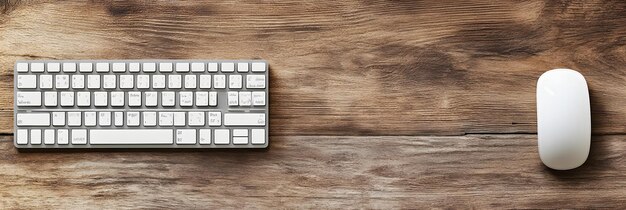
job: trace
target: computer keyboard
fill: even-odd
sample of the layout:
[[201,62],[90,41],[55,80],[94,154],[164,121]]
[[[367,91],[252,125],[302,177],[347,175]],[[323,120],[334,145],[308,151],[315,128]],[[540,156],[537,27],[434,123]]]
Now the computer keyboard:
[[14,77],[14,110],[15,128],[14,143],[17,148],[262,148],[268,147],[269,109],[269,82],[267,62],[260,60],[212,61],[188,60],[79,60],[69,61],[48,60],[16,61]]

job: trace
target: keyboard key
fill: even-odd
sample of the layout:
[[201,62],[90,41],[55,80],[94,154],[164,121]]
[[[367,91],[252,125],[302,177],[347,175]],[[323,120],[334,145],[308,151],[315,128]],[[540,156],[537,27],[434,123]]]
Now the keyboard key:
[[159,66],[159,71],[162,72],[172,72],[172,63],[160,63]]
[[206,89],[211,88],[211,75],[200,75],[200,88]]
[[156,64],[154,63],[143,63],[143,72],[151,73],[152,72],[156,72]]
[[42,142],[42,133],[41,129],[31,129],[30,132],[30,144],[37,145],[41,144]]
[[194,72],[204,72],[205,68],[205,67],[204,63],[192,63],[191,66],[191,71]]
[[55,130],[53,129],[45,129],[44,132],[44,144],[48,145],[52,145],[55,144]]
[[176,142],[178,144],[196,144],[196,130],[194,129],[177,129],[176,132],[177,133]]
[[52,118],[53,126],[65,126],[66,116],[65,112],[53,112],[52,114]]
[[152,78],[152,88],[157,89],[161,89],[165,88],[165,75],[153,75]]
[[84,125],[87,126],[96,126],[96,121],[97,117],[96,116],[96,112],[84,112]]
[[211,130],[209,129],[199,129],[199,143],[202,144],[211,144]]
[[217,100],[218,100],[217,96],[217,92],[209,92],[209,106],[217,106]]
[[100,82],[100,75],[89,75],[87,76],[88,82],[88,88],[91,89],[99,89],[101,85]]
[[20,72],[28,72],[29,70],[28,63],[17,63],[16,66],[17,71]]
[[44,72],[44,63],[31,63],[31,64],[30,68],[31,72],[37,73]]
[[256,106],[264,106],[266,105],[265,92],[262,92],[258,91],[260,92],[254,92],[252,93],[252,97],[253,105]]
[[16,102],[17,106],[24,106],[24,107],[28,106],[32,107],[33,106],[41,106],[42,102],[42,99],[41,92],[17,92],[16,95]]
[[266,68],[266,64],[265,63],[253,62],[252,65],[252,72],[265,72]]
[[76,72],[76,63],[63,63],[63,72],[69,72],[67,73]]
[[252,102],[252,99],[251,92],[243,91],[241,92],[239,92],[239,105],[242,106],[251,106]]
[[126,125],[129,126],[139,126],[140,122],[140,119],[139,112],[127,112],[126,119],[127,117]]
[[248,63],[238,63],[237,70],[239,72],[248,72]]
[[239,99],[238,92],[234,91],[229,91],[228,94],[228,105],[231,106],[238,106],[239,104]]
[[197,83],[196,79],[196,75],[185,75],[185,86],[183,86],[187,89],[195,89],[196,87],[196,83]]
[[229,88],[234,89],[238,89],[242,88],[242,76],[240,75],[230,75],[229,78]]
[[55,78],[55,88],[58,89],[65,89],[69,88],[69,75],[56,75]]
[[251,143],[254,144],[265,144],[265,129],[252,129],[251,132]]
[[265,113],[225,113],[224,116],[224,125],[229,126],[265,126],[266,119],[265,118]]
[[214,79],[213,84],[215,89],[222,89],[226,88],[226,79],[225,75],[214,75],[213,78]]
[[247,75],[246,78],[246,88],[251,89],[264,89],[265,87],[265,75]]
[[248,129],[233,129],[233,136],[248,136]]
[[[126,71],[126,67],[125,63],[113,63],[112,66],[112,71],[115,72],[119,73],[124,72]],[[138,70],[138,65],[137,65],[135,70],[137,70],[134,72],[138,72],[139,68]]]
[[93,64],[91,63],[79,63],[79,71],[82,72],[91,72],[93,71],[92,67],[93,69]]
[[140,64],[138,63],[130,63],[129,62],[128,67],[129,72],[136,73],[136,72],[140,72]]
[[233,144],[238,145],[243,145],[248,144],[248,137],[233,137]]
[[116,87],[116,75],[103,75],[103,88],[108,89],[115,89]]
[[204,112],[188,112],[188,125],[191,126],[204,126],[205,124],[205,116]]
[[36,75],[18,75],[17,80],[17,88],[20,89],[32,89],[37,88],[37,80]]
[[222,63],[221,66],[221,71],[224,72],[231,73],[229,72],[234,72],[234,63],[230,63],[231,62],[227,63]]
[[96,63],[96,72],[101,72],[101,73],[105,72],[109,72],[109,63]]
[[133,75],[121,75],[119,76],[120,80],[120,85],[119,85],[121,89],[133,89],[134,87],[134,82]]
[[53,73],[60,72],[60,63],[47,63],[47,72]]
[[209,92],[195,92],[195,102],[196,106],[208,106],[209,94]]
[[77,92],[76,95],[76,102],[77,106],[85,107],[86,106],[91,106],[91,100],[90,102],[91,94],[90,92]]
[[230,138],[229,129],[216,129],[214,130],[215,136],[214,141],[216,145],[223,144],[229,144],[230,142]]
[[60,93],[60,102],[61,106],[74,106],[74,92],[65,91]]
[[38,86],[42,89],[49,89],[53,88],[53,79],[52,75],[42,75],[38,78],[40,79],[39,82],[40,85]]
[[120,127],[118,126],[123,126],[124,124],[124,112],[114,112],[114,125]]
[[146,92],[144,93],[145,97],[145,106],[152,107],[154,107],[158,105],[158,93],[156,92]]
[[84,75],[72,75],[72,88],[76,89],[80,89],[84,88],[85,83],[84,80]]
[[57,143],[60,145],[65,145],[69,144],[69,130],[67,129],[61,129],[57,130]]
[[139,89],[146,89],[150,88],[150,86],[149,75],[137,75],[137,82],[136,82],[138,90]]
[[29,133],[27,129],[18,129],[16,135],[16,140],[17,144],[19,144],[23,145],[28,144]]
[[118,91],[116,92],[110,92],[110,105],[116,107],[124,106],[124,92],[120,92]]
[[85,145],[87,142],[87,130],[85,129],[72,129],[71,132],[71,143],[75,145]]
[[99,126],[111,126],[111,112],[99,112]]
[[208,63],[208,72],[209,72],[213,73],[218,71],[218,63]]
[[184,92],[180,92],[179,95],[179,105],[182,107],[188,107],[193,106],[193,92],[186,91]]
[[133,92],[128,92],[128,105],[131,107],[140,107],[142,101],[141,92],[137,91],[131,91]]
[[156,121],[157,115],[157,113],[155,112],[143,112],[143,126],[150,127],[156,126],[157,120]]
[[82,116],[81,112],[67,112],[67,122],[68,126],[81,126],[82,124]]
[[161,105],[165,107],[175,106],[175,93],[173,92],[162,92],[161,95]]
[[57,92],[55,91],[48,91],[44,92],[44,105],[47,106],[57,106],[58,104]]
[[159,112],[159,126],[172,126],[174,121],[173,112]]
[[61,129],[57,130],[57,143],[60,145],[65,145],[69,144],[69,130],[67,129]]
[[174,142],[173,129],[129,129],[125,130],[117,129],[92,129],[89,134],[90,144],[98,145],[115,144],[173,144]]
[[108,106],[108,93],[106,92],[94,92],[94,105],[98,107],[104,107]]
[[208,116],[209,126],[221,126],[221,112],[208,112]]
[[168,78],[168,88],[173,89],[180,89],[182,87],[181,84],[181,75],[169,75]]
[[186,124],[186,119],[185,112],[174,112],[174,126],[185,126]]
[[189,72],[189,63],[176,63],[176,72]]
[[16,117],[17,125],[20,126],[50,126],[50,114],[48,113],[17,113]]

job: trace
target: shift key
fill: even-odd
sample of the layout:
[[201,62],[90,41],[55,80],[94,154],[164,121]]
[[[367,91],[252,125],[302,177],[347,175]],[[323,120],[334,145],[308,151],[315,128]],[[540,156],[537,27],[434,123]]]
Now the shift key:
[[50,113],[18,113],[16,119],[18,127],[19,126],[50,126]]

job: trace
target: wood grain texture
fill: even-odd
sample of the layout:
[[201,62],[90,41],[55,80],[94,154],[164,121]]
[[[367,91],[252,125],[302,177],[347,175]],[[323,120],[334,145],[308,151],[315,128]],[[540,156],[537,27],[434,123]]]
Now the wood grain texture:
[[[112,206],[120,208],[347,208],[598,208],[623,209],[626,204],[626,140],[626,90],[626,1],[615,0],[505,1],[474,0],[464,1],[357,0],[339,1],[190,1],[144,0],[112,1],[0,0],[0,135],[0,165],[0,208],[75,208]],[[266,59],[270,64],[270,149],[258,151],[225,150],[199,151],[136,150],[103,150],[92,152],[20,153],[12,147],[13,109],[13,64],[18,59],[140,59],[144,58],[199,59]],[[566,172],[551,171],[540,164],[536,149],[535,81],[544,71],[560,67],[577,69],[587,77],[591,97],[593,141],[590,159],[582,168]]]
[[572,171],[558,172],[547,169],[538,159],[535,135],[470,135],[457,137],[408,137],[402,136],[372,137],[280,136],[273,138],[271,148],[265,151],[213,151],[209,152],[135,151],[84,152],[72,153],[19,153],[14,150],[11,137],[2,137],[0,141],[0,206],[9,207],[66,209],[95,205],[140,208],[214,208],[228,206],[235,208],[377,208],[381,209],[400,208],[551,208],[619,208],[626,205],[626,155],[626,135],[594,137],[590,158],[582,167]]
[[[139,1],[30,1],[4,5],[9,8],[0,16],[0,43],[1,87],[9,90],[12,83],[12,66],[16,59],[56,59],[221,58],[226,59],[261,58],[269,61],[271,68],[272,135],[455,135],[467,133],[536,133],[535,101],[534,97],[536,80],[543,71],[559,67],[578,69],[587,77],[591,91],[595,134],[626,134],[626,112],[623,107],[626,102],[625,80],[626,50],[626,2],[622,1],[390,1],[348,1],[282,2],[224,1]],[[12,91],[1,91],[0,117],[11,117]],[[10,118],[2,121],[1,132],[11,133]]]

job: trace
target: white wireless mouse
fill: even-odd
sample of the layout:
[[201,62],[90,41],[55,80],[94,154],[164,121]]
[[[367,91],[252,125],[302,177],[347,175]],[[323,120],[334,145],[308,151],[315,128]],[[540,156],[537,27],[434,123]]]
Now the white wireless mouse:
[[582,165],[586,160],[588,156],[590,148],[591,130],[591,116],[588,87],[583,75],[574,70],[568,69],[555,69],[546,72],[539,77],[537,84],[537,116],[538,148],[540,158],[544,164],[550,168],[558,170],[567,170],[576,168]]

